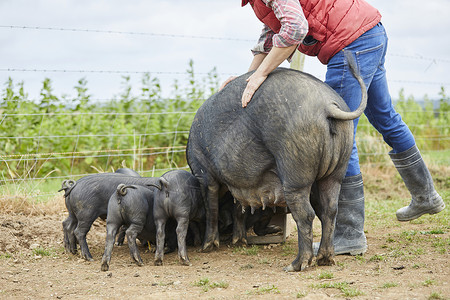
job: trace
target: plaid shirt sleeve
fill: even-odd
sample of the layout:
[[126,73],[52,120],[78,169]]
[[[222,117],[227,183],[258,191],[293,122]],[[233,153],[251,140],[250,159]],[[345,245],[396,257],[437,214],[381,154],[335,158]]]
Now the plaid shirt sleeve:
[[281,26],[279,33],[275,33],[265,24],[263,28],[257,45],[252,48],[253,55],[260,53],[268,53],[273,46],[283,48],[299,44],[302,42],[308,31],[308,24],[300,4],[299,0],[263,0],[267,6],[271,7],[274,12],[276,17],[280,20]]

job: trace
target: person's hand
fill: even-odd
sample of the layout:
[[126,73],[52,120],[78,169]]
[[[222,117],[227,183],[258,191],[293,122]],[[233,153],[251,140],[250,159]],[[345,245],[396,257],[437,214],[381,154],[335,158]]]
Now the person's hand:
[[251,100],[252,97],[256,91],[265,80],[268,76],[261,75],[260,72],[256,71],[246,80],[248,82],[247,83],[246,87],[242,96],[242,107],[245,108]]
[[238,77],[236,76],[230,76],[229,78],[225,80],[219,88],[219,91],[223,89],[226,85],[236,78]]

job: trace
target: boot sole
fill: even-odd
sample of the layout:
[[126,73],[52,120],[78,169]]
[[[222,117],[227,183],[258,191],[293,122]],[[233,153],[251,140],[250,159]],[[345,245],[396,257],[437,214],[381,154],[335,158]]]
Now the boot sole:
[[403,218],[399,218],[397,215],[397,220],[402,222],[414,220],[420,217],[425,214],[429,214],[431,215],[436,214],[442,211],[445,207],[445,203],[443,203],[437,207],[430,209],[426,211],[423,211],[413,216]]
[[[368,248],[367,244],[363,246],[353,247],[348,247],[344,249],[341,249],[338,251],[335,250],[335,255],[343,255],[347,254],[353,256],[361,255],[365,253],[366,252]],[[313,250],[314,256],[317,256],[318,253],[319,243],[314,243],[313,246]]]

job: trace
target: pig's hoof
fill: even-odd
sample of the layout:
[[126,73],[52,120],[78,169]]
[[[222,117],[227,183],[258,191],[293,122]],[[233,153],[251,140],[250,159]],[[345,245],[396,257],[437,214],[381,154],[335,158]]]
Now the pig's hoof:
[[142,266],[145,264],[141,261],[140,261],[136,263],[138,264],[137,265],[141,267]]
[[182,265],[187,266],[192,266],[192,265],[189,260],[185,260],[181,259],[180,262]]
[[232,243],[233,246],[239,246],[237,247],[243,246],[247,246],[247,239],[243,237],[239,238],[233,238]]
[[101,266],[101,271],[108,271],[109,269],[109,265],[107,263],[103,263]]
[[219,241],[217,240],[215,241],[211,241],[204,244],[202,248],[202,252],[210,252],[214,250],[214,248],[219,248]]
[[292,264],[282,269],[286,272],[294,272],[296,271],[292,265]]
[[154,263],[155,266],[162,266],[163,265],[163,261],[159,259],[157,260],[155,260]]
[[335,264],[335,262],[332,256],[318,256],[316,261],[318,266],[330,266]]

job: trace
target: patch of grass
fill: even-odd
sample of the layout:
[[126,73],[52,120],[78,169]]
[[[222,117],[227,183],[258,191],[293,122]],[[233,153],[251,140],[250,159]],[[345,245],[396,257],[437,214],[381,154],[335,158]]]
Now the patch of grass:
[[342,294],[346,297],[354,297],[359,296],[365,294],[363,292],[355,288],[350,287],[350,283],[343,281],[345,282],[327,283],[315,284],[311,285],[311,287],[316,289],[325,288],[332,288],[340,290]]
[[1,253],[0,255],[0,259],[7,259],[12,258],[12,255],[10,253],[4,252],[6,253]]
[[405,256],[405,254],[402,250],[398,249],[394,249],[394,250],[390,252],[389,256],[396,258],[403,257]]
[[253,256],[258,254],[260,250],[260,247],[256,245],[252,245],[251,247],[238,247],[233,249],[233,253],[245,255]]
[[397,287],[398,285],[397,283],[393,282],[387,282],[386,284],[385,282],[382,286],[382,288],[386,289],[388,288]]
[[435,284],[436,283],[435,280],[429,279],[425,280],[422,284],[422,285],[427,287]]
[[393,239],[390,235],[386,240],[386,242],[391,243],[395,242],[397,240]]
[[375,255],[371,257],[370,256],[369,261],[373,262],[377,262],[384,261],[384,257],[381,255]]
[[445,232],[441,229],[434,229],[436,230],[425,231],[421,231],[420,233],[425,235],[438,234],[445,234]]
[[355,258],[354,259],[360,262],[361,263],[365,263],[366,261],[366,260],[363,255],[357,255],[353,257]]
[[261,295],[270,293],[273,294],[279,294],[280,292],[278,288],[276,286],[272,285],[267,285],[269,286],[260,287],[254,291],[248,292],[248,294],[250,294]]
[[229,285],[230,284],[224,281],[220,281],[218,282],[214,282],[210,284],[210,287],[213,288],[224,288],[224,289],[228,288]]
[[441,295],[441,294],[437,292],[433,292],[428,298],[430,300],[442,300],[440,299],[444,300],[445,298],[445,297]]
[[419,247],[420,248],[416,248],[412,250],[412,254],[417,255],[421,255],[425,254],[425,250],[424,249]]
[[296,295],[296,298],[302,298],[307,296],[309,294],[305,291],[301,291],[300,293],[299,291]]
[[432,247],[436,248],[437,252],[441,254],[446,254],[447,252],[450,248],[450,238],[444,239],[440,237],[437,237],[432,243]]
[[282,251],[281,255],[284,256],[291,256],[296,254],[296,249],[290,245],[286,243],[282,245]]
[[319,279],[331,279],[335,276],[333,274],[326,271],[325,271],[321,273],[316,277]]
[[41,247],[39,247],[32,250],[35,255],[44,257],[45,256],[55,256],[56,254],[54,250],[55,249],[48,249]]
[[193,283],[194,286],[201,287],[204,292],[210,291],[208,290],[211,288],[224,288],[224,289],[228,288],[229,284],[227,282],[223,281],[215,282],[211,282],[208,277],[204,277]]

